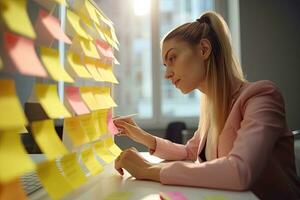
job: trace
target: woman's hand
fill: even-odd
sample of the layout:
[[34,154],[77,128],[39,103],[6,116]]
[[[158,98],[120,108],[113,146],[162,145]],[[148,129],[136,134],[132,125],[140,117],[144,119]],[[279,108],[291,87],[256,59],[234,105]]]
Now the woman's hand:
[[115,161],[115,169],[122,175],[124,174],[123,169],[127,170],[131,175],[137,179],[143,179],[156,181],[160,182],[159,176],[160,172],[160,168],[159,165],[154,165],[145,160],[144,158],[140,156],[139,152],[134,148],[129,148],[131,149],[124,150],[118,157]]
[[146,146],[150,149],[155,149],[156,145],[156,142],[155,137],[143,130],[130,118],[125,118],[127,119],[118,119],[114,120],[114,123],[119,130],[123,130],[121,131],[121,135],[125,135],[127,136],[133,140]]

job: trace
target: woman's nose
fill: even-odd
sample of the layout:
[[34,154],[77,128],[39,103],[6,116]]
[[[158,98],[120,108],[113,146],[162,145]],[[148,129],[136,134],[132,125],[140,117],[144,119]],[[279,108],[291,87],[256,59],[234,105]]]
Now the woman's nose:
[[170,79],[174,76],[174,72],[173,72],[169,70],[168,69],[165,73],[165,79]]

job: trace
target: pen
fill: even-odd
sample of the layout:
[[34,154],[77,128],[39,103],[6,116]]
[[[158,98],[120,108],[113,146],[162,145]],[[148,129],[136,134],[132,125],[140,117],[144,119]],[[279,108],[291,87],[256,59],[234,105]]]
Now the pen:
[[119,116],[112,119],[114,120],[119,119],[123,119],[130,118],[137,115],[139,113],[136,113],[132,114],[123,116]]

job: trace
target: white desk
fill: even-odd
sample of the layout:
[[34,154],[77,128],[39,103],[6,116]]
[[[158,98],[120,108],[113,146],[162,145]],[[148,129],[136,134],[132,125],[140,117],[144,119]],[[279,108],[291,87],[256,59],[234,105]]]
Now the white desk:
[[[203,199],[207,196],[216,195],[220,195],[224,196],[229,200],[251,200],[258,199],[251,191],[243,192],[236,192],[220,190],[215,190],[192,187],[174,186],[163,185],[157,182],[135,180],[135,179],[131,177],[129,173],[125,172],[125,174],[122,178],[114,168],[114,163],[110,164],[105,166],[105,170],[100,174],[94,177],[90,178],[88,182],[64,198],[68,200],[100,200],[108,195],[113,192],[117,192],[124,191],[134,193],[129,200],[158,200],[160,199],[158,194],[159,192],[178,191],[184,194],[188,199],[192,200],[196,199],[198,200]],[[33,200],[50,199],[47,194],[42,188],[29,197]],[[151,162],[158,162],[162,161],[159,158],[152,156],[147,153],[141,153],[145,158]]]

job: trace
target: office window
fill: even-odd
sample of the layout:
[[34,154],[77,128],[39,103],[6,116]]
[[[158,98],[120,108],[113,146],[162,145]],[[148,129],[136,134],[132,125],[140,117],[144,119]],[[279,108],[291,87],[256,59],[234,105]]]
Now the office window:
[[[200,97],[200,93],[196,91],[190,94],[182,95],[181,92],[172,86],[169,81],[163,79],[164,69],[161,61],[159,40],[163,37],[163,35],[176,26],[186,22],[196,20],[205,10],[214,10],[214,0],[131,0],[127,1],[119,0],[98,0],[99,5],[108,16],[114,21],[118,38],[120,42],[120,54],[116,51],[116,55],[121,64],[113,69],[121,84],[114,86],[114,98],[119,105],[115,110],[115,114],[121,114],[138,113],[138,121],[140,125],[146,124],[152,127],[165,127],[167,122],[180,119],[191,119],[196,127],[198,120]],[[153,34],[157,34],[158,40],[153,40]],[[157,21],[154,24],[155,17]],[[153,30],[158,31],[153,33]]]

